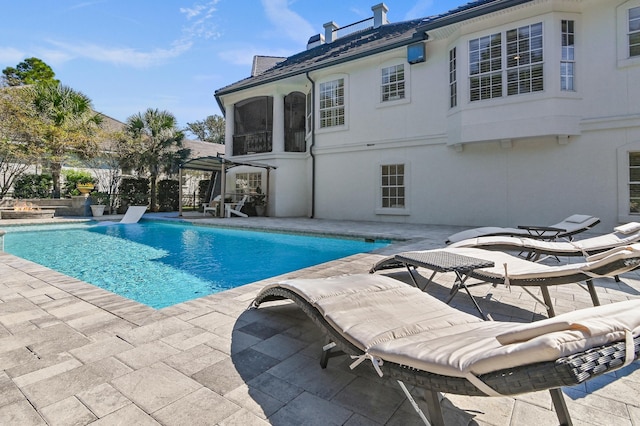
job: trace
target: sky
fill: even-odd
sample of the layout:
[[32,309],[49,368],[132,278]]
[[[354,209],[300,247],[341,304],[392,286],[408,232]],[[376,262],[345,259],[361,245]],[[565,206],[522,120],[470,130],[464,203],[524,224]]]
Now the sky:
[[[333,21],[342,27],[374,15],[370,8],[381,0],[202,0],[23,0],[2,2],[0,21],[0,69],[15,67],[26,58],[35,57],[41,59],[52,68],[61,83],[85,94],[92,100],[94,109],[123,122],[133,114],[155,108],[173,113],[181,129],[191,122],[204,120],[207,116],[221,113],[213,94],[216,90],[250,76],[253,57],[257,55],[286,57],[305,50],[309,37],[324,32],[323,23]],[[469,0],[386,0],[389,22],[396,22],[439,14],[464,4]]]

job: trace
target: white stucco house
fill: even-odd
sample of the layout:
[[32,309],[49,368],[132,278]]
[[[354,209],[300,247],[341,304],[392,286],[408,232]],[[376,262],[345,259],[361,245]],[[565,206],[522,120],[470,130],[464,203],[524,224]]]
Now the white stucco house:
[[[389,23],[385,4],[372,6],[373,18],[341,29],[335,22],[325,23],[325,33],[310,38],[307,49],[288,58],[265,58],[271,68],[253,66],[253,76],[217,90],[215,96],[226,117],[226,159],[261,162],[277,167],[269,182],[269,215],[278,217],[299,216],[333,219],[460,225],[553,224],[576,212],[601,217],[603,233],[619,223],[640,218],[640,0],[477,0],[444,14],[406,22]],[[264,186],[264,170],[235,168],[243,180]],[[227,179],[227,191],[233,191],[234,179]]]

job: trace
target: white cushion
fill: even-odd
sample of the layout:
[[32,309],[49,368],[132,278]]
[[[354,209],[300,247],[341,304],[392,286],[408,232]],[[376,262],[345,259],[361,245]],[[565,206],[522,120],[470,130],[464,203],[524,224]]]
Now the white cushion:
[[625,234],[629,234],[634,233],[640,231],[640,223],[635,222],[631,222],[626,224],[625,224],[614,228],[615,231],[621,233]]

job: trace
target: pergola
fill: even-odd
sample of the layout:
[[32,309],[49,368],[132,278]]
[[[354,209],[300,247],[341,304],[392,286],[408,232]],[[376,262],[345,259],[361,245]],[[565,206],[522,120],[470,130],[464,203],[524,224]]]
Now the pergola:
[[[244,162],[232,161],[219,156],[207,156],[188,160],[179,166],[179,182],[182,182],[182,178],[183,170],[194,170],[214,173],[216,172],[220,173],[221,185],[221,207],[218,211],[218,217],[224,217],[225,203],[226,171],[234,167],[241,166],[248,166],[262,168],[266,169],[267,173],[266,184],[264,193],[267,195],[267,201],[268,203],[269,185],[269,177],[271,169],[276,169],[276,167],[267,164],[251,162]],[[182,185],[179,185],[179,216],[182,216]]]

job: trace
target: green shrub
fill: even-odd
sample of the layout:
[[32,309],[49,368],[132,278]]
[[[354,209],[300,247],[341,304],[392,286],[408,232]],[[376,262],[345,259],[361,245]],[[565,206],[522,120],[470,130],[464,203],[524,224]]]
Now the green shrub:
[[62,195],[80,195],[80,193],[77,189],[77,184],[95,184],[93,176],[89,172],[85,171],[70,169],[72,170],[64,170],[63,173],[65,179],[65,183],[62,191]]
[[179,208],[179,184],[178,180],[161,180],[158,183],[157,191],[158,189],[158,197],[159,211],[177,211]]
[[24,174],[14,180],[14,198],[18,199],[37,198],[51,198],[51,193],[53,185],[52,175],[44,174],[39,175],[33,174]]
[[149,179],[145,178],[122,178],[119,187],[120,203],[119,212],[122,213],[126,212],[127,208],[132,205],[149,205]]
[[90,193],[91,200],[91,204],[96,205],[109,205],[109,194],[105,192],[99,192],[95,191]]

